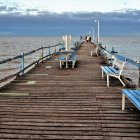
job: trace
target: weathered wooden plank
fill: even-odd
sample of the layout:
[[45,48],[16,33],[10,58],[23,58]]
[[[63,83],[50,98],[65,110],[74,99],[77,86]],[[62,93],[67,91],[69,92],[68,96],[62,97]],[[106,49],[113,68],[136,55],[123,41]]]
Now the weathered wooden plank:
[[[133,108],[129,111],[126,110],[124,111],[121,110],[121,89],[123,88],[119,81],[113,78],[110,78],[111,86],[109,87],[106,86],[106,78],[104,79],[101,78],[101,71],[100,67],[103,63],[102,58],[98,57],[90,57],[90,50],[94,48],[94,44],[89,43],[83,44],[77,53],[77,58],[78,60],[75,68],[64,69],[59,69],[59,63],[55,60],[60,56],[53,56],[53,58],[48,61],[45,61],[34,68],[23,77],[17,77],[17,79],[7,86],[0,90],[1,93],[29,93],[29,96],[0,96],[0,139],[43,139],[75,139],[84,140],[88,139],[125,140],[138,140],[140,137],[140,112],[133,107],[130,102],[126,100],[126,105]],[[36,81],[36,83],[28,85],[26,83],[29,81]]]
[[39,135],[31,135],[27,134],[29,135],[25,134],[11,134],[5,133],[7,134],[0,134],[0,137],[4,139],[10,138],[13,139],[34,139],[38,140],[51,139],[58,139],[63,140],[61,139],[69,140],[73,139],[86,140],[91,140],[95,139],[98,140],[102,140],[103,138],[103,136],[78,136],[70,135],[72,136],[66,135],[43,135],[45,134]]
[[20,135],[21,134],[39,135],[69,135],[67,136],[74,135],[81,136],[81,137],[85,135],[88,136],[98,136],[102,135],[102,132],[99,130],[69,130],[71,131],[63,130],[59,131],[61,130],[27,130],[21,129],[23,130],[19,129],[0,129],[0,134],[3,133],[11,133]]
[[2,92],[4,93],[0,92],[0,96],[28,96],[30,94],[28,93],[21,93],[19,92],[20,93],[16,92],[12,92],[6,93]]
[[117,136],[105,136],[104,139],[107,140],[139,140],[139,137],[123,137],[119,136],[121,137]]

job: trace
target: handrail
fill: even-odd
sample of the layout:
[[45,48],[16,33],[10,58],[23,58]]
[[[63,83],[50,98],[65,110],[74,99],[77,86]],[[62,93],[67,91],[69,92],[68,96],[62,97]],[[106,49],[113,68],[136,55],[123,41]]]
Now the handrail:
[[[26,53],[23,53],[19,55],[15,56],[11,58],[3,59],[5,60],[0,61],[0,64],[4,64],[14,60],[18,59],[19,62],[20,60],[20,67],[19,65],[20,70],[19,71],[14,73],[14,74],[9,75],[1,79],[0,78],[0,83],[4,82],[5,81],[14,77],[24,75],[25,73],[23,72],[32,66],[37,64],[41,62],[46,58],[51,58],[49,57],[55,54],[57,54],[64,48],[64,44],[62,43],[58,43],[58,44],[50,46],[47,46],[43,47],[43,46],[34,50],[30,51]],[[25,60],[25,56],[27,56],[34,53],[39,52],[37,51],[41,51],[41,55],[39,59],[35,60],[28,65],[26,66],[24,66]],[[82,42],[76,42],[73,44],[75,47],[75,48],[79,47],[81,43]],[[46,53],[42,51],[45,49],[49,49],[48,52],[48,54],[46,55],[43,54]],[[52,53],[51,47],[52,48],[55,48]],[[60,48],[57,48],[58,47]]]
[[[39,48],[26,53],[24,53],[24,56],[26,56],[36,52],[42,49],[50,48],[55,47],[63,44],[61,43],[51,46],[41,47]],[[0,60],[0,64],[3,64],[17,59],[22,57],[22,55],[18,55],[11,58],[8,58],[1,61]]]
[[[34,50],[27,52],[28,53],[23,53],[19,55],[15,56],[11,58],[3,59],[5,60],[0,61],[0,64],[4,64],[17,59],[20,59],[20,67],[19,65],[20,70],[19,71],[14,73],[14,74],[9,75],[1,79],[0,78],[0,83],[1,83],[16,76],[20,75],[24,75],[24,71],[31,67],[32,66],[41,62],[46,58],[51,56],[57,53],[62,49],[63,49],[63,45],[62,43],[58,43],[58,44],[51,46],[47,46],[43,47],[43,46]],[[28,65],[25,67],[24,64],[25,59],[24,57],[37,52],[40,51],[41,51],[41,57],[38,59],[32,62]],[[48,52],[50,54],[44,55],[43,50],[45,49],[49,49]],[[53,52],[52,53],[50,49],[53,48],[54,48],[55,46],[55,48]],[[58,50],[56,47],[59,47]]]
[[[108,59],[111,63],[110,63],[111,65],[113,60],[112,57],[113,55],[118,59],[122,61],[125,61],[130,64],[137,67],[139,72],[138,81],[138,85],[135,87],[140,87],[140,60],[136,61],[122,55],[118,54],[118,52],[114,51],[114,47],[113,46],[111,51],[110,52],[107,48],[106,50],[106,47],[104,47],[103,48],[102,43],[95,43],[95,44],[99,49],[99,54],[104,57]],[[108,58],[107,56],[107,52],[110,56],[111,54],[111,58]]]
[[[96,46],[100,47],[99,48],[99,50],[103,51],[105,53],[106,52],[110,54],[110,55],[114,55],[115,57],[123,61],[125,61],[125,60],[129,63],[136,66],[136,67],[140,68],[140,63],[137,62],[129,58],[119,54],[116,52],[115,53],[113,46],[111,51],[110,51],[104,47],[103,48],[102,43],[96,43]],[[101,55],[102,55],[102,54],[101,53]]]
[[[17,76],[21,75],[19,74],[25,71],[27,69],[35,64],[38,64],[42,59],[42,58],[41,58],[37,60],[28,65],[29,66],[23,67],[25,68],[11,75],[7,75],[9,76],[2,78],[4,79],[0,79],[0,83],[1,83],[7,80],[16,76]],[[51,54],[44,56],[43,59],[47,57],[54,54],[53,52],[52,54]]]

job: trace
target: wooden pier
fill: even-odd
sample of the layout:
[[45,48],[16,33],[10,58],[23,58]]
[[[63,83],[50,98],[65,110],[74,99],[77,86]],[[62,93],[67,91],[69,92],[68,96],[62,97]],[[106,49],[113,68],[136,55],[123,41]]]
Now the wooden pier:
[[122,97],[121,90],[123,87],[117,79],[110,79],[110,87],[106,87],[106,79],[102,79],[100,66],[103,65],[103,59],[100,57],[91,57],[90,52],[95,46],[91,43],[86,43],[81,45],[80,49],[77,52],[77,58],[78,60],[75,68],[59,68],[59,62],[57,61],[58,55],[52,57],[49,61],[45,61],[39,64],[29,72],[22,77],[19,77],[0,91],[0,139],[15,139],[13,140],[22,139],[34,139],[38,140],[53,139],[64,139],[95,140],[103,139],[104,140],[140,140],[140,112],[126,99],[126,111],[121,111],[121,103]]

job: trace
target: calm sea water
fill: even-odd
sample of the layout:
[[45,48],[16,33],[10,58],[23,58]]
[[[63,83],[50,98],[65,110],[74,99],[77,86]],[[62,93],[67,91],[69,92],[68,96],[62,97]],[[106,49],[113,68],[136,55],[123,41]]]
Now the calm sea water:
[[[0,60],[18,55],[24,52],[28,52],[34,49],[36,49],[42,46],[47,46],[54,45],[62,41],[62,37],[0,37]],[[105,46],[109,49],[111,50],[112,47],[114,47],[116,51],[125,56],[132,59],[140,61],[140,37],[101,37],[100,40],[103,44],[103,46]],[[131,66],[128,65],[125,69],[124,74],[125,76],[130,77],[137,85],[138,81],[138,68]],[[13,67],[13,64],[7,64],[9,65],[5,65],[5,67],[0,65],[0,79],[2,79],[5,75],[9,73],[13,73],[15,69],[18,69],[18,65]],[[79,40],[81,38],[77,37],[73,37],[72,40],[75,41]],[[14,64],[18,63],[19,62],[14,62]]]
[[140,36],[138,37],[105,37],[101,38],[101,40],[99,41],[103,42],[103,45],[107,47],[107,48],[111,50],[111,49],[113,46],[118,53],[119,51],[119,54],[121,54],[129,58],[136,60],[140,60]]
[[61,37],[0,37],[0,60],[14,56],[18,55],[24,52],[25,53],[30,51],[34,49],[40,48],[42,46],[47,46],[54,45],[58,43],[62,40]]

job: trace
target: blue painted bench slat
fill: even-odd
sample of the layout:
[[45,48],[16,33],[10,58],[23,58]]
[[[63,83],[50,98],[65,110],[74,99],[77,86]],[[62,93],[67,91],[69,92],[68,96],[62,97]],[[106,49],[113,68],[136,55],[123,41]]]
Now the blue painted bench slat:
[[62,57],[60,57],[59,60],[66,60],[66,58]]
[[111,66],[101,66],[101,67],[104,71],[105,73],[110,74],[117,74],[118,73],[119,75],[119,71],[114,68]]
[[140,111],[140,90],[135,90],[123,89],[122,92],[122,110],[126,109],[125,108],[125,97],[127,97]]

